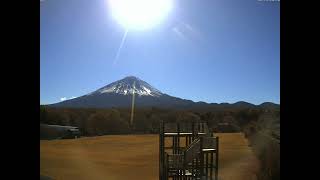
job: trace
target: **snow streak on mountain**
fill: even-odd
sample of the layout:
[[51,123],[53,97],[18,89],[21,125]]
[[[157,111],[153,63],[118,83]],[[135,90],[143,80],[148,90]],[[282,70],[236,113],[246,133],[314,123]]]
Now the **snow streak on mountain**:
[[[132,95],[134,90],[136,95],[141,96],[148,96],[159,97],[164,94],[162,93],[158,90],[146,82],[136,77],[132,76],[129,76],[125,78],[112,83],[97,90],[92,93],[88,94],[90,95],[103,94],[108,93],[112,93],[126,95]],[[135,86],[133,86],[133,85],[135,81]]]

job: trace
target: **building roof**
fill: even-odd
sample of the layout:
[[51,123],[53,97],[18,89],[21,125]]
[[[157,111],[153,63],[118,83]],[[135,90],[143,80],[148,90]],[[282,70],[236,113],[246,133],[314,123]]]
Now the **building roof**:
[[41,124],[40,123],[40,127],[42,125],[43,126],[55,128],[61,128],[74,129],[78,129],[78,127],[73,126],[69,126],[55,125]]

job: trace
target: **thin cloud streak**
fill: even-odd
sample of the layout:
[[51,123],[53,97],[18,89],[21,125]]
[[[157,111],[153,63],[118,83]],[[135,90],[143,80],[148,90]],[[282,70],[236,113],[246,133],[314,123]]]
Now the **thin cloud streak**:
[[178,35],[181,39],[186,40],[185,34],[184,36],[183,34],[179,29],[178,27],[175,27],[172,29],[174,33]]

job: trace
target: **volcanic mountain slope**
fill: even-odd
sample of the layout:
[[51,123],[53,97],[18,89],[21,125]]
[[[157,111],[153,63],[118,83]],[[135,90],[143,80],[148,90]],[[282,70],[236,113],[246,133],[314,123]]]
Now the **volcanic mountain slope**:
[[132,76],[129,76],[122,79],[114,82],[86,95],[54,104],[49,105],[55,107],[84,107],[99,108],[122,107],[130,107],[132,103],[133,95],[135,93],[135,106],[141,107],[144,106],[167,107],[186,107],[195,103],[192,101],[174,97],[163,93],[146,82],[136,77]]
[[256,107],[267,108],[279,108],[280,105],[268,102],[257,106],[253,104],[242,101],[237,102],[232,104],[226,103],[216,103],[196,102],[171,96],[167,94],[163,93],[146,82],[136,77],[132,76],[129,76],[117,81],[116,81],[101,88],[86,95],[76,98],[49,105],[49,106],[54,107],[89,108],[100,108],[123,107],[131,107],[134,93],[135,99],[135,107],[148,107],[177,108],[207,108],[205,107],[214,108],[252,108]]

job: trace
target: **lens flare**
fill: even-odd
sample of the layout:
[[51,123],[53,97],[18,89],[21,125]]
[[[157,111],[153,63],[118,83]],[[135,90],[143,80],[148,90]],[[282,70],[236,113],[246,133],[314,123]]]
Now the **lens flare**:
[[112,16],[122,25],[127,29],[132,29],[139,30],[148,29],[160,23],[169,13],[172,9],[173,5],[172,0],[108,0],[110,9],[111,7]]

